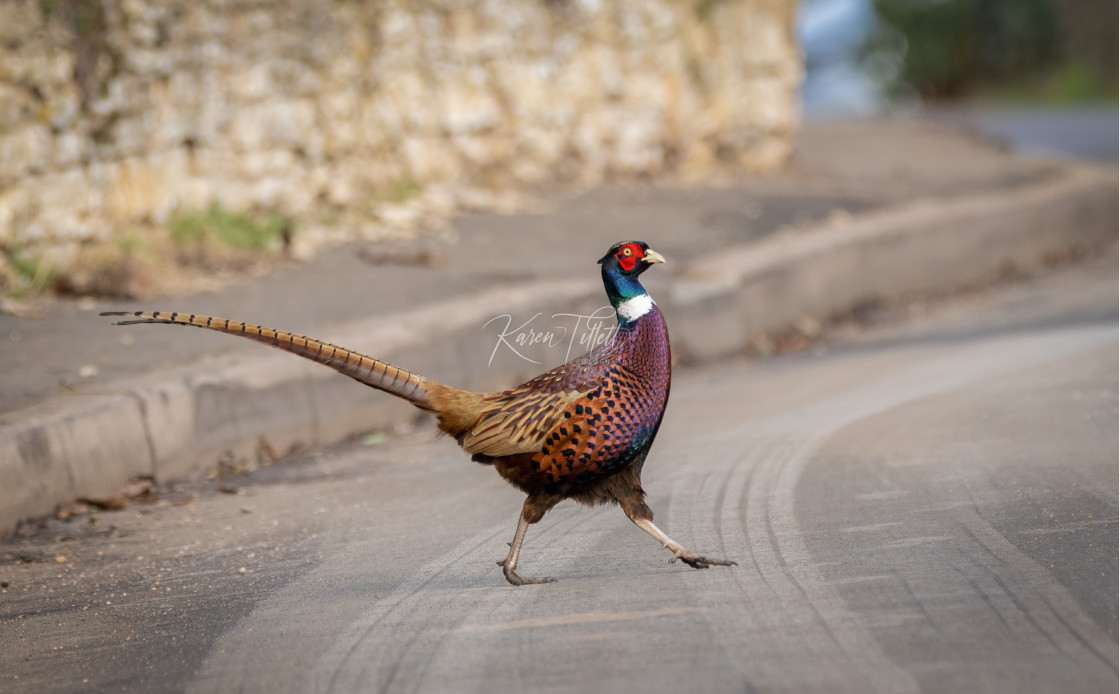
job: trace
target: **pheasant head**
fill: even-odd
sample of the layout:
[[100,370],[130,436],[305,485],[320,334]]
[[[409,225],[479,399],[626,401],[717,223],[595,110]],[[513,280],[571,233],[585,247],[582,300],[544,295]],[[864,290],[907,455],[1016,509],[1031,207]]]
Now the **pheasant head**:
[[650,248],[644,241],[628,241],[616,244],[598,261],[602,266],[602,275],[606,292],[617,315],[619,324],[632,322],[648,312],[652,306],[652,301],[638,280],[638,276],[653,264],[666,262],[664,257]]

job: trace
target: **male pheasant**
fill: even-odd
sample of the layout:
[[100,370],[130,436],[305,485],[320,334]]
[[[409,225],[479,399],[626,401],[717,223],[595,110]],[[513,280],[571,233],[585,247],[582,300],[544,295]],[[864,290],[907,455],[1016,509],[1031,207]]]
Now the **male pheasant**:
[[606,291],[617,315],[618,327],[603,345],[519,386],[502,392],[477,393],[450,387],[383,362],[313,339],[252,324],[190,314],[158,312],[108,312],[101,315],[134,317],[117,324],[158,323],[191,325],[247,337],[324,364],[365,384],[397,396],[438,417],[438,428],[454,437],[473,460],[494,466],[502,477],[527,494],[508,556],[499,563],[511,585],[551,582],[549,578],[525,578],[517,572],[518,559],[528,526],[539,521],[556,503],[569,498],[583,504],[618,503],[628,518],[674,553],[672,561],[681,560],[695,568],[735,563],[693,554],[656,527],[639,479],[642,467],[659,428],[670,391],[671,364],[668,334],[662,315],[639,282],[639,274],[665,259],[642,241],[616,243],[599,262]]

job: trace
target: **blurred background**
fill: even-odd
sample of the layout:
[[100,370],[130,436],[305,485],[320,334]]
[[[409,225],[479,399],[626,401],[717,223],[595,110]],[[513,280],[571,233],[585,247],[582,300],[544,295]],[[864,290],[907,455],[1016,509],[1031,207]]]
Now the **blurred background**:
[[1101,0],[801,0],[796,31],[805,53],[806,78],[802,92],[804,111],[809,118],[869,116],[901,112],[968,123],[1028,151],[1115,160],[1117,152],[1117,3]]
[[1115,102],[1117,83],[1117,4],[1101,0],[937,0],[802,0],[797,31],[806,53],[807,78],[804,90],[805,106],[811,112],[877,113],[885,108],[901,108],[964,101],[993,106],[1086,106]]
[[29,301],[51,294],[134,298],[207,289],[281,258],[309,258],[324,246],[410,237],[420,229],[436,229],[464,210],[507,212],[526,208],[533,193],[620,181],[707,182],[729,175],[773,174],[789,164],[804,121],[889,117],[947,121],[1001,138],[1017,150],[1115,161],[1117,150],[1117,3],[1109,0],[623,0],[520,0],[260,3],[238,0],[217,4],[136,0],[11,0],[0,4],[0,293],[7,311],[25,310]]

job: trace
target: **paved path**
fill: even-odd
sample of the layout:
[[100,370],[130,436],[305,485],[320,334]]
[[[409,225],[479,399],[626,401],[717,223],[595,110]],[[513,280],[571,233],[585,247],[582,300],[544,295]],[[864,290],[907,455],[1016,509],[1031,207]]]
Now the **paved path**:
[[[47,692],[79,690],[300,692],[403,691],[1112,692],[1117,681],[1117,331],[1114,259],[1086,270],[932,308],[923,318],[838,338],[821,350],[766,362],[732,363],[679,373],[665,425],[646,467],[645,483],[660,525],[690,547],[739,560],[739,567],[698,571],[667,563],[668,555],[613,508],[559,507],[529,533],[521,566],[559,580],[552,585],[511,588],[495,565],[512,533],[520,498],[487,469],[470,463],[449,442],[418,432],[374,446],[356,446],[219,482],[235,495],[187,489],[151,506],[48,525],[36,541],[11,546],[1,569],[0,689]],[[45,561],[13,563],[16,550]]]
[[1117,109],[1115,105],[1066,108],[1026,109],[932,109],[924,115],[931,120],[964,125],[995,139],[1007,143],[1013,150],[1029,155],[1052,157],[1066,157],[1097,161],[1116,166],[1118,153]]

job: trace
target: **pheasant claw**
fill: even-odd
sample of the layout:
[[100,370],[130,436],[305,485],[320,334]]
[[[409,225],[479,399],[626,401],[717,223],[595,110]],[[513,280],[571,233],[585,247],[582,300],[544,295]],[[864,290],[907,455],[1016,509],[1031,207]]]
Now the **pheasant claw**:
[[735,561],[715,558],[710,558],[685,552],[677,552],[671,561],[674,562],[679,559],[690,566],[696,569],[705,569],[711,566],[735,566],[739,565]]
[[512,585],[517,586],[533,584],[542,584],[555,582],[553,579],[546,577],[537,577],[527,578],[522,576],[514,570],[505,569],[504,572],[508,582]]

